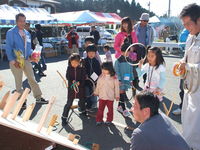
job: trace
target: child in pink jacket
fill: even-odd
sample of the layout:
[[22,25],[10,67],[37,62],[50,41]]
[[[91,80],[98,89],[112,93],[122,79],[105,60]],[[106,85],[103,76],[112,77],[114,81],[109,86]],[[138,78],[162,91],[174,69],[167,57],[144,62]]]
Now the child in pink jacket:
[[121,49],[120,49],[123,44],[126,43],[130,44],[135,43],[139,42],[138,41],[136,34],[133,30],[132,25],[131,19],[129,17],[125,17],[122,19],[121,26],[121,32],[118,33],[115,38],[114,48],[116,52],[115,53],[115,57],[118,58],[121,56]]
[[109,125],[112,123],[113,119],[113,105],[115,98],[118,102],[119,98],[119,82],[116,76],[115,77],[115,73],[112,62],[104,62],[102,65],[102,74],[99,78],[97,82],[97,86],[95,91],[94,94],[99,96],[99,106],[96,119],[96,124],[99,125],[103,123],[103,117],[105,106],[107,106],[108,110],[106,124]]

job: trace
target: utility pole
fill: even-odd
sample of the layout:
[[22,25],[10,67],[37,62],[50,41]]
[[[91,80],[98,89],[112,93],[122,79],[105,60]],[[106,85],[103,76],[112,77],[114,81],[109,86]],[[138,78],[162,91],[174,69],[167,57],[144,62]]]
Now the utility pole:
[[171,13],[171,0],[169,0],[169,4],[168,13],[168,17],[170,17]]
[[148,4],[149,10],[150,13],[150,4],[151,6],[150,0]]

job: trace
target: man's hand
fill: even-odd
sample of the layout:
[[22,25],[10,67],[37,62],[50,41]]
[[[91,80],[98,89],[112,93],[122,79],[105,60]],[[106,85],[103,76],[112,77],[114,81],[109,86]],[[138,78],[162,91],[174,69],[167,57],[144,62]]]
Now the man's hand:
[[186,64],[187,63],[180,63],[179,68],[178,68],[180,71],[185,70]]
[[10,64],[14,65],[16,68],[20,68],[19,62],[18,62],[14,60],[9,62],[11,63]]

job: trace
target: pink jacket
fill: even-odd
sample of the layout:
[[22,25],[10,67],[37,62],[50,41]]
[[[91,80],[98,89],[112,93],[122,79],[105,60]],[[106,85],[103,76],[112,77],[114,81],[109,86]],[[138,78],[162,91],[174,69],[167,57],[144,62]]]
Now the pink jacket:
[[116,76],[112,77],[109,75],[101,75],[98,80],[97,83],[97,84],[94,94],[99,96],[99,98],[105,100],[109,100],[113,101],[114,99],[119,98],[120,92],[119,86],[119,82]]
[[[125,32],[120,32],[116,35],[115,39],[114,48],[116,52],[115,53],[115,57],[118,58],[121,56],[121,47],[124,41],[124,39],[129,35]],[[132,41],[132,43],[137,43],[138,41],[136,34],[133,30],[131,33]]]

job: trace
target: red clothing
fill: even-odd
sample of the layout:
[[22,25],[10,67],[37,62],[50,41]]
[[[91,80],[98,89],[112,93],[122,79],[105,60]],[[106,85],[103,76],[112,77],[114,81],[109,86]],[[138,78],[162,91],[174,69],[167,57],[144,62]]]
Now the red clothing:
[[75,38],[77,49],[78,47],[78,41],[79,37],[77,33],[73,31],[71,31],[67,34],[66,38],[68,41],[68,47],[71,48],[72,48],[73,43],[72,42],[73,39],[71,38],[73,38],[72,35],[72,33],[75,37],[74,38]]
[[108,110],[107,116],[107,120],[105,121],[110,122],[114,121],[113,120],[113,102],[114,101],[108,100],[99,99],[99,106],[96,119],[96,122],[103,122],[103,117],[105,106],[107,106]]
[[[115,53],[115,57],[118,58],[121,56],[121,47],[124,42],[125,38],[129,35],[125,32],[120,32],[116,35],[114,45],[114,48],[116,52]],[[136,34],[133,30],[131,33],[132,43],[137,43],[138,41]]]

